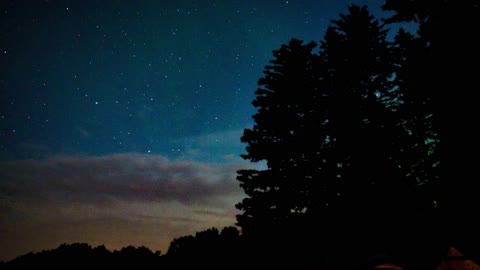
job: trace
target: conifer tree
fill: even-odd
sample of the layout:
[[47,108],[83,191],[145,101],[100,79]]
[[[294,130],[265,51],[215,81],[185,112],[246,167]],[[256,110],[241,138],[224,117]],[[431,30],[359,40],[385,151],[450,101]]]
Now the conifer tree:
[[425,197],[434,207],[434,213],[439,216],[429,222],[424,222],[425,231],[431,230],[430,237],[423,242],[434,242],[441,238],[444,243],[436,245],[445,249],[452,245],[459,247],[472,257],[480,258],[478,243],[480,236],[478,232],[479,223],[472,215],[480,206],[475,182],[471,176],[478,174],[475,170],[477,160],[467,153],[478,153],[478,130],[474,124],[476,120],[477,100],[471,97],[478,82],[480,55],[480,40],[470,33],[477,33],[480,22],[480,0],[460,1],[387,0],[382,9],[395,12],[386,22],[390,23],[403,22],[417,23],[418,31],[413,35],[401,31],[397,36],[396,43],[402,57],[398,68],[396,82],[405,100],[404,113],[407,128],[411,130],[417,143],[411,150],[416,150],[417,157],[410,159],[416,161],[412,176],[423,181],[427,180],[431,183],[425,186]]
[[303,44],[301,40],[293,39],[288,44],[273,52],[274,58],[265,69],[265,77],[261,78],[258,83],[260,87],[255,93],[256,97],[252,104],[259,110],[253,117],[255,124],[252,129],[246,129],[241,139],[247,146],[247,154],[241,156],[253,162],[265,161],[268,167],[266,170],[239,170],[237,178],[248,197],[238,204],[237,208],[245,212],[237,217],[238,224],[246,234],[253,233],[265,233],[272,229],[272,225],[278,226],[285,223],[293,213],[302,211],[305,206],[306,179],[298,173],[305,159],[303,148],[308,147],[308,142],[303,141],[302,133],[308,122],[307,118],[313,108],[314,87],[316,79],[313,72],[313,66],[314,56],[311,51],[316,45],[315,43]]

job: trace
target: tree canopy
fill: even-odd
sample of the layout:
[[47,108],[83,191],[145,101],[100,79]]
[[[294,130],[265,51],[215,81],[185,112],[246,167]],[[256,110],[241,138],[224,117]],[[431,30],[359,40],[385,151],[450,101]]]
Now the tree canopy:
[[[384,252],[396,252],[412,243],[430,246],[420,235],[434,235],[442,230],[432,230],[439,218],[440,208],[447,202],[440,192],[440,172],[438,106],[429,86],[433,77],[422,77],[422,70],[432,65],[428,43],[401,29],[393,41],[388,41],[386,25],[373,17],[365,6],[351,5],[347,14],[341,14],[339,20],[333,20],[318,48],[316,43],[305,44],[300,40],[294,39],[273,52],[274,59],[265,68],[264,77],[260,79],[253,104],[257,109],[254,127],[243,132],[242,142],[247,143],[245,159],[253,162],[264,161],[268,165],[266,170],[239,170],[237,178],[247,197],[236,206],[244,212],[237,216],[237,223],[246,235],[292,234],[310,237],[327,244],[332,252],[360,260],[367,254],[360,254],[362,249],[367,253]],[[402,18],[395,15],[387,23]],[[444,246],[436,240],[430,245]],[[386,8],[395,8],[387,0]]]

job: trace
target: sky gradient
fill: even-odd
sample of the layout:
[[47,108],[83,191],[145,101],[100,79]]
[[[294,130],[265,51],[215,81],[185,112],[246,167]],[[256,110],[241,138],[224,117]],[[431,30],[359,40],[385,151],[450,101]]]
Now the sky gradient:
[[372,12],[379,15],[382,1],[318,1],[229,1],[0,1],[0,8],[0,201],[0,260],[8,260],[28,252],[54,248],[63,243],[86,242],[92,245],[104,244],[111,250],[130,245],[147,247],[166,253],[170,240],[214,226],[218,228],[235,224],[235,204],[244,196],[235,179],[236,170],[260,165],[250,164],[240,159],[245,147],[240,141],[242,130],[253,125],[251,117],[255,112],[251,102],[264,67],[272,57],[272,52],[293,38],[319,42],[331,20],[346,12],[349,3],[367,4]]

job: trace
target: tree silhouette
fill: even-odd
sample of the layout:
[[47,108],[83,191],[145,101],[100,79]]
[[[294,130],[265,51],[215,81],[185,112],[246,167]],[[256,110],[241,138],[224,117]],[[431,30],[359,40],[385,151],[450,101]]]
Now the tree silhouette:
[[160,254],[159,252],[154,253],[148,248],[144,246],[139,247],[135,247],[130,245],[131,246],[123,247],[121,250],[113,252],[114,264],[119,268],[127,268],[132,269],[138,267],[147,267],[149,268],[154,266],[159,263],[158,259]]
[[104,245],[93,248],[89,245],[85,243],[74,243],[72,244],[61,244],[58,248],[51,250],[46,250],[36,253],[30,253],[16,258],[2,265],[2,269],[95,269],[135,269],[150,268],[163,264],[159,251],[154,253],[146,247],[136,247],[130,246],[123,248],[119,251],[112,252],[106,249]]
[[476,159],[464,153],[467,149],[472,153],[478,153],[478,131],[474,126],[477,103],[470,97],[473,87],[478,84],[476,77],[479,71],[478,64],[480,60],[479,40],[469,33],[477,32],[480,21],[480,1],[421,1],[415,0],[407,1],[387,0],[382,8],[396,13],[386,22],[414,22],[420,25],[415,37],[401,32],[397,37],[399,47],[403,52],[403,62],[398,71],[398,80],[410,110],[417,112],[416,130],[421,132],[423,126],[428,133],[427,140],[432,143],[433,132],[434,153],[425,160],[423,168],[429,178],[438,177],[437,194],[434,194],[438,210],[442,213],[441,221],[429,228],[438,228],[430,239],[443,238],[445,243],[439,244],[446,251],[450,245],[460,246],[470,257],[480,258],[478,221],[472,217],[472,213],[477,211],[480,204],[472,176],[476,174]]
[[168,256],[177,256],[192,257],[195,253],[195,246],[194,242],[195,238],[193,236],[189,235],[173,239],[169,246],[167,253]]
[[[368,11],[366,7],[350,6],[348,14],[341,14],[339,20],[334,20],[329,28],[321,45],[320,58],[325,67],[319,72],[327,72],[322,85],[319,89],[325,100],[322,104],[326,123],[322,128],[328,136],[328,142],[320,151],[321,159],[317,159],[320,172],[314,180],[312,202],[309,213],[313,218],[313,223],[326,223],[328,235],[327,239],[333,253],[330,257],[340,256],[335,263],[340,263],[346,260],[342,256],[350,257],[350,262],[361,261],[370,252],[387,248],[383,224],[389,224],[390,229],[399,228],[395,224],[401,221],[410,204],[411,185],[404,178],[405,172],[399,158],[399,141],[407,135],[397,121],[397,111],[400,104],[398,94],[392,84],[392,79],[395,65],[390,43],[386,41],[387,30]],[[362,222],[358,227],[350,225]]]
[[[245,234],[257,240],[280,233],[287,239],[311,239],[322,241],[328,246],[327,264],[340,264],[346,262],[359,265],[370,252],[393,252],[395,247],[405,247],[406,241],[393,232],[406,229],[412,240],[415,229],[411,224],[420,216],[433,208],[433,199],[425,196],[424,184],[436,181],[435,167],[438,163],[435,157],[437,138],[432,128],[432,114],[424,111],[410,111],[422,98],[417,96],[405,104],[406,87],[400,87],[402,67],[406,66],[402,55],[412,50],[403,49],[402,39],[408,39],[407,35],[399,35],[395,45],[386,41],[387,29],[363,7],[351,5],[347,14],[343,14],[328,28],[318,54],[313,54],[314,43],[303,45],[301,41],[295,39],[274,52],[274,58],[265,70],[265,77],[259,80],[259,85],[253,105],[258,108],[253,128],[245,130],[241,141],[248,144],[244,158],[253,162],[266,161],[268,168],[264,170],[240,170],[237,178],[248,197],[236,206],[244,213],[237,216],[237,223]],[[386,223],[391,231],[384,234]],[[361,221],[362,226],[351,226]],[[275,241],[274,236],[266,240]]]
[[274,51],[274,60],[270,61],[271,65],[267,66],[265,72],[265,77],[259,80],[259,85],[253,105],[258,108],[258,113],[253,116],[256,123],[252,129],[246,129],[242,138],[242,142],[248,143],[247,150],[248,154],[241,156],[245,159],[255,162],[265,160],[268,166],[267,170],[240,170],[237,179],[241,182],[241,186],[249,197],[237,204],[237,208],[245,212],[237,217],[238,223],[244,234],[265,234],[271,231],[273,224],[279,225],[285,223],[292,214],[303,210],[306,205],[305,196],[307,180],[299,170],[299,165],[306,160],[304,148],[308,146],[298,142],[303,138],[298,135],[304,133],[308,127],[310,110],[309,106],[312,101],[315,79],[312,66],[314,57],[311,51],[315,47],[315,43],[303,45],[301,40],[292,39],[288,45],[284,45],[278,50]]
[[235,268],[244,265],[239,260],[242,256],[242,251],[243,247],[240,239],[240,235],[238,229],[234,227],[224,227],[220,234],[217,228],[212,228],[198,232],[194,236],[190,235],[176,238],[171,242],[166,256],[168,260],[167,265],[174,268]]

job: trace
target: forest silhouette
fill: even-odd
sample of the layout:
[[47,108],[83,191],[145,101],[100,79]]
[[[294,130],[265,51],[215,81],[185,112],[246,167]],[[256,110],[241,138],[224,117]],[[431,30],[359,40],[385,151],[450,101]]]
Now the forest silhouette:
[[[406,269],[433,269],[453,245],[471,259],[480,262],[480,225],[475,216],[480,202],[475,186],[477,143],[474,121],[476,102],[471,96],[477,84],[480,41],[475,37],[480,23],[480,1],[387,0],[382,8],[394,14],[384,20],[375,19],[365,6],[352,5],[337,19],[332,21],[319,45],[295,39],[273,51],[273,58],[265,68],[263,77],[259,79],[253,106],[257,109],[253,127],[244,131],[241,141],[247,144],[244,160],[267,163],[265,170],[239,170],[236,178],[247,196],[235,206],[243,213],[237,215],[237,227],[213,228],[173,240],[165,254],[142,247],[128,247],[112,252],[101,246],[93,248],[87,244],[64,244],[56,249],[27,254],[1,264],[1,268],[47,267],[76,268],[263,268],[368,269],[380,263],[394,263]],[[401,29],[394,33],[387,28],[406,21],[419,27],[415,34]]]

